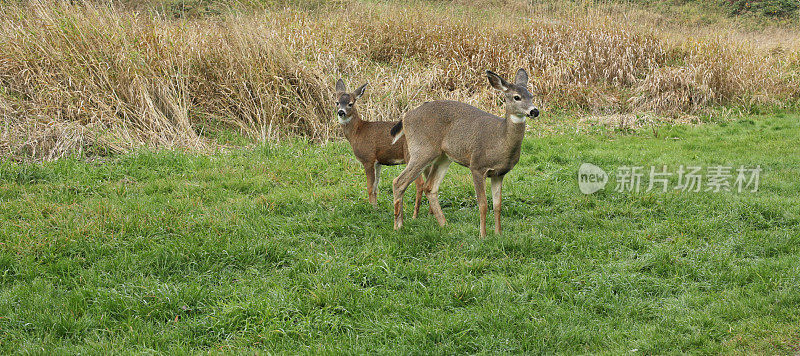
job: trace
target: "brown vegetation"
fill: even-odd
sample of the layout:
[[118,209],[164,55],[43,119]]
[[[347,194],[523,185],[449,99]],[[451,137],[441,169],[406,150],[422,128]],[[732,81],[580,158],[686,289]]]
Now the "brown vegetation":
[[[759,33],[721,32],[704,27],[690,34],[680,26],[666,26],[659,32],[642,23],[605,12],[553,9],[541,12],[541,6],[512,1],[471,6],[458,4],[404,3],[377,4],[346,1],[310,10],[297,7],[267,8],[177,19],[153,11],[146,5],[122,8],[88,4],[75,5],[50,1],[0,6],[0,155],[51,159],[81,151],[93,153],[122,152],[141,146],[201,149],[214,146],[208,132],[231,127],[258,141],[277,140],[298,135],[321,142],[341,134],[331,112],[333,84],[338,77],[371,84],[361,107],[362,116],[371,120],[395,120],[410,108],[430,99],[458,99],[499,114],[500,104],[481,73],[487,69],[510,74],[517,66],[529,69],[532,88],[546,111],[597,115],[640,113],[674,116],[702,113],[721,105],[750,108],[783,108],[800,100],[800,50],[795,40],[758,42]],[[792,38],[798,33],[793,29],[771,29]]]

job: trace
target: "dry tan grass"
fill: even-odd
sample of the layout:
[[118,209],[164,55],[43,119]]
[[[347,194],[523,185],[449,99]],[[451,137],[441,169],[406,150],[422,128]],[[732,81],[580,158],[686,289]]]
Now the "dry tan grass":
[[0,6],[0,155],[52,159],[76,152],[104,153],[126,151],[140,146],[203,149],[213,144],[202,133],[208,127],[232,127],[257,140],[277,140],[298,135],[322,142],[340,134],[329,112],[333,82],[341,76],[352,86],[369,81],[368,96],[358,105],[371,120],[397,120],[409,108],[428,100],[446,98],[465,101],[499,114],[501,104],[486,84],[483,72],[487,69],[510,73],[517,67],[529,68],[532,88],[544,107],[555,111],[599,115],[647,113],[676,116],[698,113],[716,105],[781,106],[800,100],[800,50],[790,41],[775,42],[765,47],[740,36],[713,34],[695,37],[649,31],[636,22],[623,22],[613,11],[541,10],[542,5],[511,1],[484,3],[488,11],[471,6],[442,7],[425,3],[366,4],[348,0],[315,12],[289,8],[234,12],[226,15],[178,20],[155,16],[149,11],[122,10],[104,5],[75,5],[50,1]]

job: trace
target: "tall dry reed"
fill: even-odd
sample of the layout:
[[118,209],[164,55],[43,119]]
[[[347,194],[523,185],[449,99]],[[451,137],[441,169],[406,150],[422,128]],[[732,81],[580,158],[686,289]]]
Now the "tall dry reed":
[[464,6],[451,8],[423,3],[397,3],[381,4],[347,1],[315,11],[290,8],[241,11],[210,17],[176,19],[141,10],[123,10],[112,6],[45,1],[0,6],[0,155],[27,158],[52,159],[76,152],[102,153],[122,152],[141,146],[201,149],[214,145],[208,130],[235,129],[256,140],[278,140],[296,135],[322,142],[340,134],[330,111],[333,82],[341,76],[352,86],[369,81],[368,94],[359,105],[365,117],[374,120],[398,120],[406,110],[427,100],[446,98],[468,102],[498,114],[502,106],[482,74],[488,68],[505,74],[524,66],[531,74],[531,88],[544,107],[570,113],[607,114],[648,112],[663,115],[694,114],[718,105],[780,107],[800,100],[798,49],[790,46],[767,50],[750,42],[710,35],[698,37],[662,35],[606,14],[583,12],[554,16],[533,12],[534,7],[523,2],[507,2],[492,12]]

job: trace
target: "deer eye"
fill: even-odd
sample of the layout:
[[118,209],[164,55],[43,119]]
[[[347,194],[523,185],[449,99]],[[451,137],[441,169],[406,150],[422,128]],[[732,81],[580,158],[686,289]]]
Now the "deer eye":
[[353,103],[348,103],[348,107],[352,107],[353,105]]
[[516,101],[520,101],[521,99],[522,98],[518,95],[514,95],[513,99]]

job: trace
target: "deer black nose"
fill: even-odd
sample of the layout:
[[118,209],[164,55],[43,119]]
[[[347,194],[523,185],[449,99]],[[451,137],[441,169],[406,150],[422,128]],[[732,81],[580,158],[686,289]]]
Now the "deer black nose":
[[538,117],[539,113],[539,111],[536,107],[529,112],[529,116],[532,117]]
[[346,113],[345,112],[345,111],[341,109],[339,110],[338,111],[338,116],[343,117],[344,117]]

